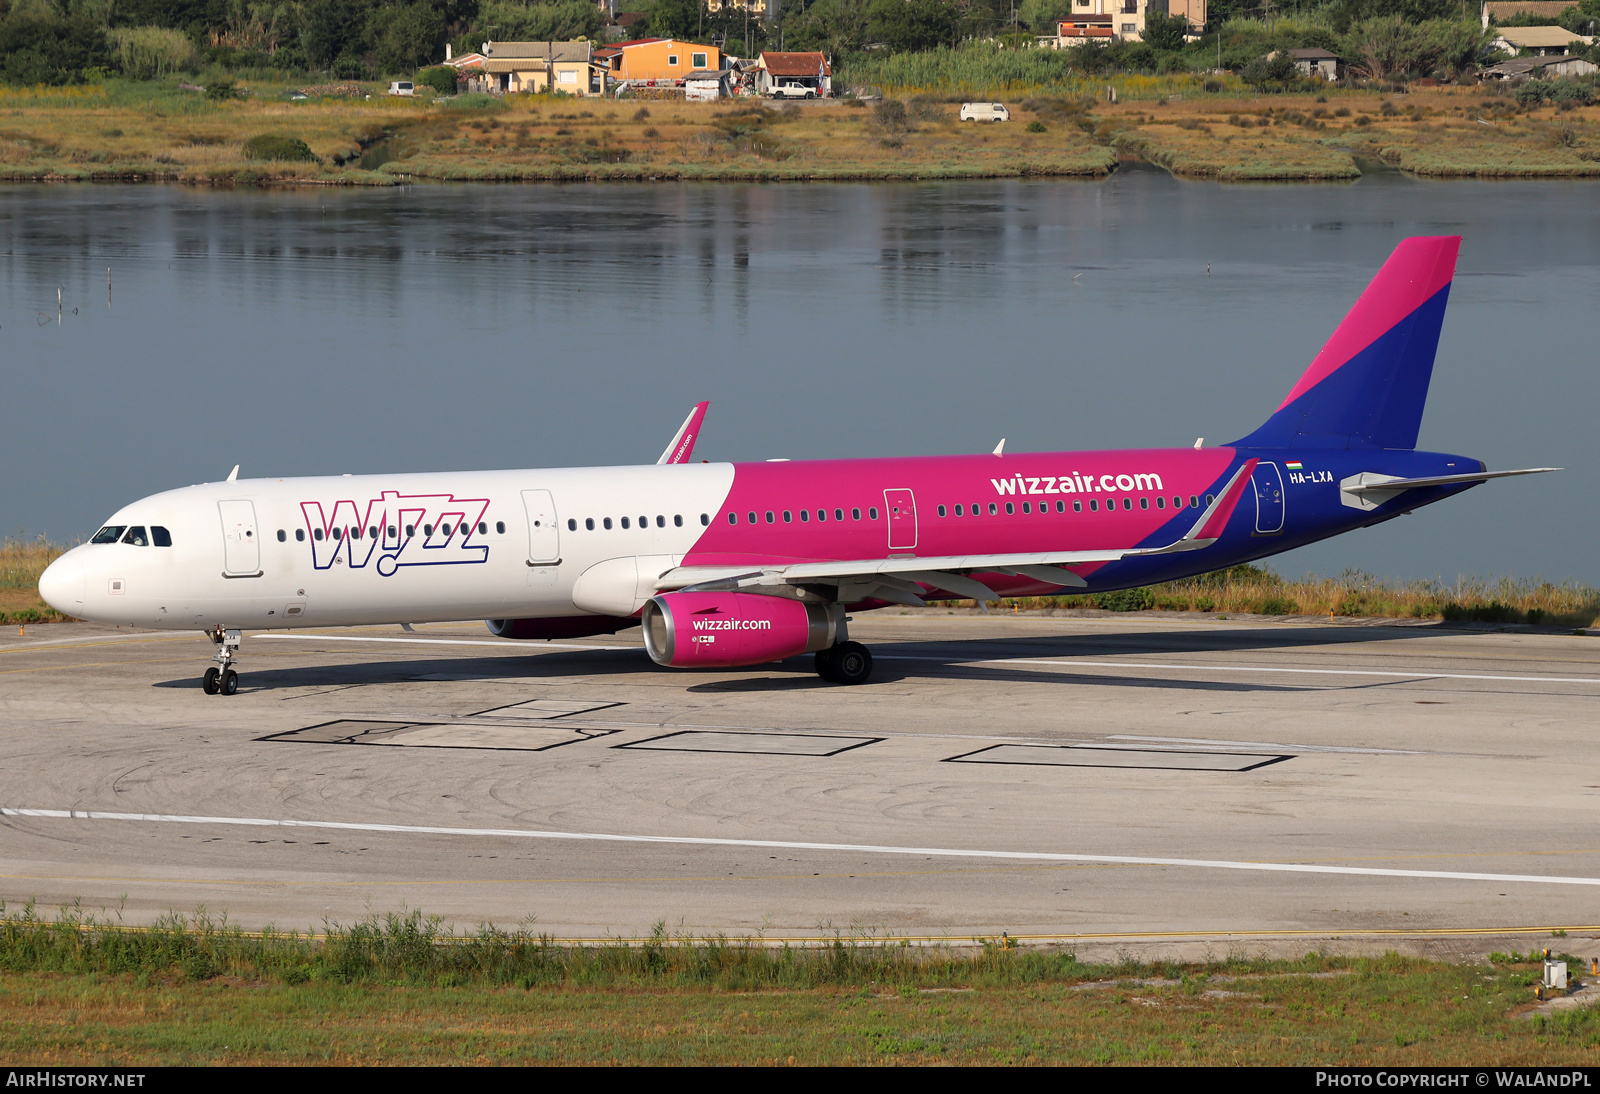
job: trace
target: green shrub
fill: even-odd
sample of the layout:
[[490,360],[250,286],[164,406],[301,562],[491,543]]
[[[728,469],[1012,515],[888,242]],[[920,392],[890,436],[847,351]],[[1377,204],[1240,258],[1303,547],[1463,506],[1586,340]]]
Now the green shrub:
[[1029,122],[1025,128],[1026,131],[1032,133],[1041,133],[1046,132],[1048,127],[1041,121],[1034,120]]
[[245,159],[269,161],[317,162],[317,158],[306,143],[298,138],[273,134],[263,134],[248,139],[244,145]]
[[1551,82],[1548,91],[1549,100],[1558,104],[1580,106],[1591,105],[1595,100],[1595,91],[1591,85],[1574,79],[1559,79]]
[[216,101],[224,101],[231,100],[236,97],[237,91],[233,77],[230,76],[206,85],[205,92],[207,98]]
[[1261,601],[1257,609],[1259,615],[1285,615],[1292,614],[1297,610],[1298,606],[1294,600],[1280,596],[1268,596]]
[[415,83],[419,86],[427,86],[440,95],[455,95],[457,88],[457,72],[452,66],[435,66],[423,70],[416,75]]
[[1551,82],[1537,79],[1530,79],[1517,87],[1514,96],[1517,103],[1525,107],[1538,106],[1550,96],[1551,90]]
[[1094,597],[1098,607],[1108,611],[1125,612],[1149,610],[1155,607],[1155,595],[1147,588],[1136,588],[1106,593],[1097,593]]

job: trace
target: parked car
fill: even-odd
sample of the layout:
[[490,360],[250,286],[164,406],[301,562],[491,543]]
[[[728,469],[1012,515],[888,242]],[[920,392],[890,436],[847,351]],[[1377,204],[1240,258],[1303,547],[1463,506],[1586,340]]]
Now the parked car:
[[415,86],[413,82],[409,81],[394,81],[389,84],[388,94],[392,96],[415,96]]
[[959,116],[961,121],[982,121],[1005,122],[1010,120],[1009,113],[1006,107],[1002,103],[970,102],[962,104]]
[[774,85],[769,92],[769,97],[773,99],[785,98],[814,99],[818,97],[817,89],[810,87],[793,83]]

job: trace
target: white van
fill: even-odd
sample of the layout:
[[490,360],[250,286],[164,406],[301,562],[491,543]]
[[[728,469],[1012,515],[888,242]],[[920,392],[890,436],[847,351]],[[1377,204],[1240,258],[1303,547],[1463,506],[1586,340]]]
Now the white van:
[[415,92],[414,82],[408,81],[394,81],[389,84],[388,94],[392,96],[414,96]]
[[971,102],[962,104],[959,116],[961,121],[982,121],[1005,122],[1010,120],[1007,108],[1002,103]]

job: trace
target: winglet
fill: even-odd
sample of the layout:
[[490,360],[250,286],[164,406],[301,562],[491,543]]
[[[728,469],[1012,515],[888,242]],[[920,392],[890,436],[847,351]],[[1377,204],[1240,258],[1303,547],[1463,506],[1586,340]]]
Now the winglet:
[[1250,483],[1259,460],[1253,458],[1245,461],[1207,507],[1193,526],[1182,538],[1164,547],[1131,551],[1128,555],[1138,555],[1182,552],[1210,547],[1221,536]]
[[240,465],[236,464],[227,477],[225,481],[230,482],[236,481],[240,470]]
[[691,458],[698,435],[709,406],[709,401],[703,401],[696,404],[657,462],[658,465],[687,463]]

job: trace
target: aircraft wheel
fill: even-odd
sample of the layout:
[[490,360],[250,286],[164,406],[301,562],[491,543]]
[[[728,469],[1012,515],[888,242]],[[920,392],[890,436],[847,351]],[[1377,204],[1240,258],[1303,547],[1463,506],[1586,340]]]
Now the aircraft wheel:
[[220,671],[213,665],[207,669],[203,675],[202,682],[202,687],[206,695],[215,695],[220,690],[218,680]]
[[839,682],[835,672],[835,648],[827,648],[816,651],[814,662],[816,672],[823,680],[835,683]]
[[872,673],[872,658],[868,649],[859,643],[850,641],[834,647],[832,660],[833,680],[839,683],[851,685],[865,683]]
[[221,675],[220,690],[223,695],[233,695],[238,691],[239,680],[237,672],[229,668]]

